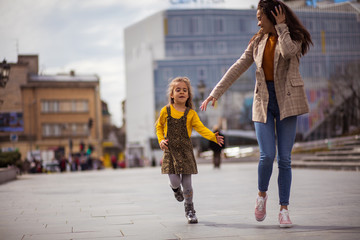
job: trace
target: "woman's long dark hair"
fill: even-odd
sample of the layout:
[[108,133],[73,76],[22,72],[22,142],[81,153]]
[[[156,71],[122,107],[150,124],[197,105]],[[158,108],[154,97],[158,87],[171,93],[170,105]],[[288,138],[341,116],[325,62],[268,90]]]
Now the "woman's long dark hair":
[[[271,12],[276,13],[275,7],[280,5],[282,9],[285,14],[286,19],[286,23],[289,29],[291,40],[301,42],[301,51],[302,55],[305,55],[309,49],[311,44],[313,45],[310,34],[302,24],[295,14],[287,5],[280,1],[276,0],[260,0],[257,9],[262,11],[273,24],[276,25],[276,21],[274,17]],[[262,37],[263,34],[260,29],[259,32],[254,35],[250,42],[258,37]]]

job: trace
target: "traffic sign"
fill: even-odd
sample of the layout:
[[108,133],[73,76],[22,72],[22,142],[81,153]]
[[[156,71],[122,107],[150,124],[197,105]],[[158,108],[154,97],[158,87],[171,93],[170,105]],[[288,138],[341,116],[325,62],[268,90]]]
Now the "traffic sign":
[[17,142],[18,140],[18,135],[16,134],[10,134],[10,141],[13,142]]

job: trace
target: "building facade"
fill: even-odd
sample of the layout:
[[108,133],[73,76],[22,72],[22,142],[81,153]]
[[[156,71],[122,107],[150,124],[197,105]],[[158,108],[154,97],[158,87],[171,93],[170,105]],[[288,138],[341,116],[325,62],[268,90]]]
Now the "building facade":
[[[141,145],[144,149],[144,158],[151,158],[150,140],[155,137],[154,124],[162,107],[168,103],[166,93],[169,80],[178,76],[186,76],[190,78],[195,94],[194,101],[197,109],[202,101],[209,93],[229,67],[239,58],[246,48],[251,38],[259,29],[257,22],[255,9],[242,10],[214,9],[178,9],[162,11],[129,27],[125,31],[125,47],[127,94],[127,143]],[[310,113],[299,117],[297,130],[302,139],[316,138],[314,134],[320,122],[326,118],[326,111],[333,108],[335,103],[340,104],[344,102],[336,96],[336,92],[330,85],[332,78],[341,71],[345,72],[348,66],[360,61],[360,26],[358,5],[354,4],[344,7],[348,3],[328,5],[320,7],[307,6],[305,1],[301,1],[292,7],[301,21],[311,34],[314,44],[307,55],[301,58],[300,72],[304,80],[311,109]],[[210,109],[205,112],[198,111],[200,118],[209,128],[220,123],[227,129],[249,129],[253,127],[251,120],[252,91],[255,81],[254,64],[233,85],[219,101],[216,109]]]
[[[85,147],[92,146],[93,148],[92,157],[99,158],[102,154],[102,141],[103,137],[102,118],[102,112],[99,88],[99,77],[95,75],[76,75],[73,71],[69,74],[49,75],[38,75],[38,55],[19,55],[17,63],[11,64],[10,77],[8,84],[4,89],[0,89],[0,94],[2,102],[0,116],[1,116],[0,143],[2,151],[12,150],[16,149],[22,153],[22,160],[26,158],[29,160],[34,157],[46,158],[46,156],[41,156],[42,152],[53,151],[58,151],[63,154],[67,158],[70,153],[80,152],[80,146],[83,142]],[[16,136],[15,141],[10,141],[10,136]]]

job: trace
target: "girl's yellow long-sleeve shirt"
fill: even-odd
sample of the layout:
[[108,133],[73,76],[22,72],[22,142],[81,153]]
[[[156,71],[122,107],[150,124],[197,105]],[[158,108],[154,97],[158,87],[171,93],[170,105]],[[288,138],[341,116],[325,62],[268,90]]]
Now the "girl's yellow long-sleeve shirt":
[[[217,143],[217,140],[215,135],[213,132],[203,125],[197,113],[192,109],[189,110],[187,117],[187,131],[190,138],[193,129],[196,131],[202,136],[207,139],[213,141]],[[168,114],[165,106],[161,110],[159,118],[156,125],[156,132],[158,139],[159,145],[162,140],[164,140],[167,135],[167,120]],[[177,110],[171,105],[170,104],[171,111],[171,115],[172,117],[177,119],[181,118],[184,114],[184,112],[181,112]]]

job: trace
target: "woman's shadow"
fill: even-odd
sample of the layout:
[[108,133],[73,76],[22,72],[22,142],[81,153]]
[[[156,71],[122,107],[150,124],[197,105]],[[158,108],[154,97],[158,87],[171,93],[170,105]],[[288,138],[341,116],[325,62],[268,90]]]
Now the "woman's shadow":
[[[355,232],[360,233],[360,226],[348,226],[320,225],[298,225],[294,224],[292,228],[286,228],[293,231],[315,232],[313,231],[340,231]],[[207,221],[201,221],[201,224],[211,227],[225,228],[244,229],[244,230],[249,229],[276,229],[276,228],[280,229],[279,225],[261,225],[257,224],[237,223],[233,223],[229,224],[219,223]]]

